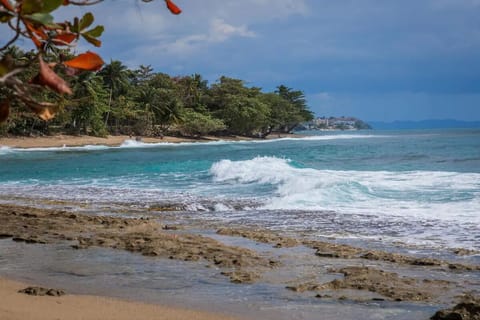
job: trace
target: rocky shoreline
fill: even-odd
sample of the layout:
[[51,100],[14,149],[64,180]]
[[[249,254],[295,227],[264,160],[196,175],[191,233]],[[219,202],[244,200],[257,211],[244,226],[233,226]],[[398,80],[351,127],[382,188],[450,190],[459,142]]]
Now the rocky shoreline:
[[[472,275],[478,280],[480,266],[430,258],[423,258],[329,242],[289,237],[275,232],[238,227],[218,228],[212,232],[216,237],[199,234],[190,230],[188,226],[167,223],[148,215],[131,218],[120,216],[102,216],[65,210],[41,208],[0,204],[0,238],[26,243],[51,244],[68,243],[73,250],[80,250],[92,247],[101,247],[132,252],[153,258],[178,260],[204,264],[217,270],[219,274],[227,277],[233,283],[275,283],[294,293],[309,294],[322,300],[359,302],[372,301],[407,302],[442,306],[457,305],[450,310],[439,312],[431,319],[478,319],[478,300],[480,285],[478,281],[464,280]],[[222,241],[222,237],[247,239],[253,243],[267,244],[272,250],[257,250],[253,247],[232,245]],[[303,256],[296,256],[294,248],[302,248]],[[466,310],[465,296],[470,296]],[[461,318],[448,315],[457,312]],[[458,255],[472,253],[459,251]]]

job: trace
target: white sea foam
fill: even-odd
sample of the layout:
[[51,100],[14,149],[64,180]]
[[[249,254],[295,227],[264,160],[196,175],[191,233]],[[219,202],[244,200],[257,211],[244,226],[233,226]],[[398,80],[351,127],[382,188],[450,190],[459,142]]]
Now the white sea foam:
[[217,211],[233,211],[234,209],[227,205],[222,203],[218,203],[214,204],[214,210]]
[[322,135],[302,136],[292,137],[288,137],[269,139],[246,140],[230,141],[225,141],[226,143],[239,144],[254,144],[273,143],[281,141],[295,141],[299,142],[306,141],[319,141],[340,140],[363,139],[388,138],[393,137],[393,136],[384,135],[349,134],[326,134]]
[[467,173],[420,171],[400,172],[378,171],[345,171],[319,170],[307,168],[294,168],[289,160],[272,157],[258,157],[250,160],[242,161],[221,160],[210,168],[215,182],[234,184],[269,184],[274,186],[276,194],[264,204],[263,209],[276,210],[334,210],[338,212],[357,214],[371,214],[438,219],[451,221],[458,220],[480,223],[480,173]]
[[203,145],[216,145],[232,143],[233,142],[220,140],[216,141],[206,142],[184,142],[174,143],[170,142],[148,143],[143,142],[130,139],[126,139],[120,146],[94,145],[74,146],[70,147],[66,146],[58,147],[45,147],[23,148],[13,148],[4,146],[0,146],[0,155],[9,153],[20,152],[51,152],[66,151],[64,152],[73,151],[86,151],[107,150],[111,149],[111,150],[135,148],[151,148],[180,146]]
[[75,146],[69,147],[65,146],[59,147],[46,147],[24,148],[13,148],[4,146],[0,147],[0,155],[9,153],[20,152],[24,153],[27,152],[48,152],[71,151],[86,151],[105,150],[111,148],[111,147],[103,145],[93,145]]
[[119,147],[111,147],[114,148],[136,148],[155,147],[160,145],[164,145],[169,143],[160,143],[162,144],[154,143],[147,143],[140,141],[130,139],[126,139]]
[[175,143],[169,142],[147,143],[130,139],[125,140],[120,146],[94,145],[77,146],[47,147],[21,148],[13,148],[5,146],[0,146],[0,155],[17,152],[55,152],[62,151],[66,152],[71,151],[92,151],[129,148],[149,148],[168,147],[179,146],[177,147],[196,145],[196,146],[203,145],[207,146],[212,145],[241,144],[273,143],[280,141],[311,141],[334,140],[363,139],[379,138],[390,137],[383,135],[341,134],[334,134],[330,135],[325,135],[313,136],[272,139],[258,140],[242,140],[234,141],[222,140],[203,142],[183,142]]
[[315,135],[298,138],[292,137],[294,138],[282,138],[278,140],[307,140],[311,141],[324,140],[338,140],[361,139],[384,138],[390,138],[393,136],[383,135],[361,134],[327,134],[323,135]]
[[12,148],[5,146],[0,146],[0,155],[5,154],[11,153],[12,152]]

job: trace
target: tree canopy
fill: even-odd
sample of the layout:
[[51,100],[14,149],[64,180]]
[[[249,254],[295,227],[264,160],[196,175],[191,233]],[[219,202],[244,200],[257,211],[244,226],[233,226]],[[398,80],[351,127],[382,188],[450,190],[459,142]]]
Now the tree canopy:
[[[223,76],[211,85],[199,74],[175,77],[155,71],[151,66],[142,65],[132,70],[118,60],[113,60],[106,64],[99,55],[91,51],[73,55],[71,49],[80,41],[86,41],[96,48],[102,45],[100,38],[104,30],[103,26],[94,24],[94,15],[90,12],[66,22],[55,22],[54,12],[62,6],[87,6],[97,4],[103,0],[0,0],[0,23],[14,31],[14,36],[0,48],[0,124],[0,134],[47,134],[57,132],[98,135],[115,134],[156,135],[171,133],[194,136],[214,133],[253,136],[264,136],[272,131],[290,132],[298,123],[311,120],[313,114],[309,111],[303,92],[279,85],[275,92],[262,92],[261,88],[246,86],[243,80]],[[34,50],[26,51],[14,45],[20,37],[32,40]],[[167,8],[173,14],[180,14],[181,10],[170,0],[164,0]],[[141,0],[148,3],[154,0]]]
[[[294,92],[295,99],[288,99],[281,95],[279,90],[272,92],[263,92],[260,88],[246,86],[243,80],[223,76],[211,85],[199,74],[184,76],[172,76],[159,72],[154,72],[152,67],[142,65],[135,69],[130,69],[119,60],[113,60],[97,72],[85,71],[69,79],[69,87],[72,93],[58,101],[56,96],[48,91],[42,91],[37,97],[47,104],[59,103],[56,112],[56,117],[45,121],[30,112],[31,106],[23,104],[16,104],[5,124],[0,126],[0,133],[4,134],[21,135],[61,133],[97,135],[116,134],[154,135],[173,134],[196,136],[211,134],[227,134],[263,137],[272,131],[289,132],[299,123],[310,120],[312,116],[303,97],[303,92],[287,88],[287,92]],[[33,54],[15,47],[11,47],[20,60]],[[26,78],[36,72],[35,66],[30,66],[24,70]],[[8,94],[3,87],[0,91],[0,100],[8,100]]]

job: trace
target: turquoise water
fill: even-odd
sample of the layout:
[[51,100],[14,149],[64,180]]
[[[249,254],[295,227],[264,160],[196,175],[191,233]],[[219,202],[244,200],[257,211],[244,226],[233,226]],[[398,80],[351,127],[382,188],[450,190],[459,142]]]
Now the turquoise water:
[[240,142],[221,142],[148,145],[128,140],[120,147],[89,146],[74,148],[41,148],[25,150],[0,147],[0,193],[3,199],[13,196],[19,196],[98,203],[114,203],[147,207],[156,205],[171,204],[178,206],[179,210],[195,213],[198,218],[260,225],[265,227],[293,232],[306,232],[314,236],[332,236],[340,238],[380,239],[393,242],[400,241],[423,246],[449,248],[460,247],[480,249],[480,130],[423,130],[409,131],[305,132],[306,138]]

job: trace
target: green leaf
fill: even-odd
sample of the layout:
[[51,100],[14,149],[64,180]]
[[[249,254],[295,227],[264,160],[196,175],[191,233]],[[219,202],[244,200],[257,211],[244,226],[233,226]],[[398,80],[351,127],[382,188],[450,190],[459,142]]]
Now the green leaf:
[[27,19],[44,25],[48,25],[52,23],[53,23],[53,16],[47,13],[33,13],[33,14],[25,16]]
[[11,13],[3,11],[1,11],[0,14],[0,22],[3,23],[7,22],[14,16]]
[[9,71],[7,67],[1,62],[0,63],[0,77],[1,77],[8,73]]
[[22,9],[22,13],[25,14],[29,14],[36,13],[41,11],[43,7],[43,2],[45,1],[39,0],[24,0],[23,2]]
[[100,25],[88,31],[83,33],[84,34],[89,36],[92,37],[96,38],[101,36],[104,30],[104,27],[101,25]]
[[89,12],[82,17],[79,23],[79,31],[81,31],[87,28],[93,23],[94,19],[93,13]]
[[63,1],[64,0],[49,0],[47,1],[42,1],[43,3],[43,7],[41,10],[41,12],[45,13],[49,13],[55,10],[60,6],[62,5]]
[[63,2],[63,0],[24,0],[22,7],[22,13],[28,15],[28,14],[41,13],[49,13],[57,9]]
[[73,33],[78,33],[79,31],[79,20],[77,16],[76,18],[75,16],[74,21],[70,28]]
[[101,45],[101,41],[97,39],[94,37],[92,37],[87,34],[82,34],[82,37],[87,41],[97,47],[100,47]]
[[2,76],[13,70],[15,66],[13,60],[9,54],[6,54],[0,61],[0,76]]

